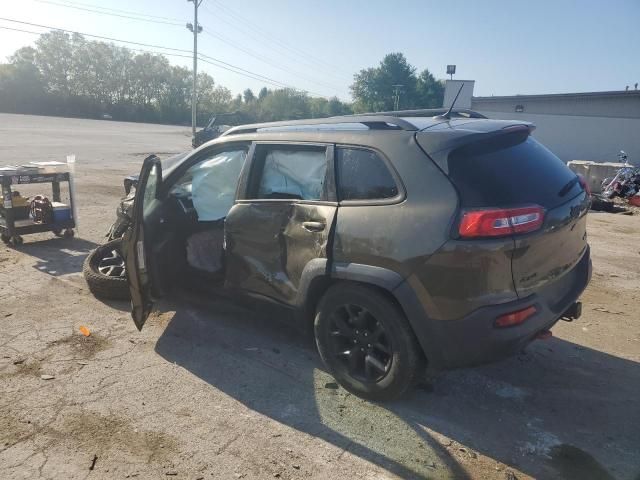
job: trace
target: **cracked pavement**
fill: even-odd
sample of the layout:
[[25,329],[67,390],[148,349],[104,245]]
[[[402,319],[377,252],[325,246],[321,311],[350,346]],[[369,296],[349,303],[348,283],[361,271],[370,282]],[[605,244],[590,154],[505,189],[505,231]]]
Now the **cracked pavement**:
[[[580,321],[558,324],[551,340],[534,342],[525,354],[493,365],[444,373],[401,401],[378,405],[363,401],[336,387],[331,377],[324,371],[311,342],[267,313],[248,310],[220,299],[176,298],[160,302],[141,334],[133,327],[126,302],[101,302],[90,295],[80,272],[84,256],[101,241],[115,214],[124,175],[137,172],[144,156],[154,151],[166,156],[189,147],[188,128],[178,127],[0,114],[0,150],[7,163],[63,159],[67,153],[76,153],[80,229],[75,239],[59,239],[50,234],[25,236],[25,244],[16,250],[0,245],[0,470],[6,479],[179,478],[350,478],[371,479],[402,478],[578,478],[638,480],[640,473],[640,249],[640,217],[590,213],[589,232],[594,262],[594,278],[583,298],[585,311]],[[78,328],[88,326],[92,335],[84,337]]]

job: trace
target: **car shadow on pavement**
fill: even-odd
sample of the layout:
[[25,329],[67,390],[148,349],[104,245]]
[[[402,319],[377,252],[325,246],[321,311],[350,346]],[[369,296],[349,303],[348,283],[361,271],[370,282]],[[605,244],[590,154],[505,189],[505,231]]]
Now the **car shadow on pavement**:
[[636,363],[557,339],[532,345],[531,353],[488,366],[445,373],[436,379],[430,392],[416,390],[405,399],[384,404],[376,404],[362,400],[338,388],[323,368],[312,344],[295,330],[263,316],[220,302],[206,308],[179,306],[157,343],[156,352],[168,361],[175,363],[251,409],[276,421],[335,445],[348,452],[403,478],[423,478],[428,477],[469,478],[468,470],[474,470],[474,477],[508,478],[506,466],[479,459],[475,452],[516,468],[533,477],[556,478],[606,479],[638,475],[630,465],[639,465],[640,385],[640,369]]
[[21,253],[34,257],[36,261],[32,267],[41,272],[46,273],[52,276],[59,276],[68,274],[81,272],[84,260],[91,250],[95,249],[99,245],[91,241],[78,238],[51,238],[51,239],[32,241],[27,240],[19,249]]
[[207,307],[208,312],[215,311],[219,313],[212,314],[194,307],[179,307],[156,344],[155,351],[168,361],[177,364],[249,408],[283,424],[342,448],[341,458],[347,452],[373,463],[402,478],[424,478],[447,469],[453,478],[469,478],[464,470],[452,456],[419,425],[405,419],[387,406],[366,402],[338,388],[332,377],[325,372],[311,342],[296,330],[282,323],[233,306],[226,301]]

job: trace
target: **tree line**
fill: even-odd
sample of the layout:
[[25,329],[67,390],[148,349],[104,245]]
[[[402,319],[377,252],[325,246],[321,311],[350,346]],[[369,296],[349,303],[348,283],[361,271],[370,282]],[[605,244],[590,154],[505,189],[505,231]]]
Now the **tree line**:
[[[170,64],[164,55],[145,52],[139,52],[109,43],[89,40],[79,34],[51,31],[40,36],[33,47],[21,47],[4,63],[0,63],[0,112],[94,118],[110,115],[115,120],[178,124],[191,124],[191,108],[192,76],[190,69]],[[393,110],[397,99],[400,109],[437,107],[442,105],[445,84],[426,70],[417,75],[402,53],[393,53],[385,56],[379,66],[355,73],[351,90],[353,102],[349,103],[333,98],[310,97],[306,92],[289,88],[270,89],[264,86],[256,95],[250,88],[234,96],[228,88],[217,84],[208,73],[199,73],[197,94],[198,124],[203,125],[212,113],[240,112],[244,122],[270,121],[306,118],[317,118],[369,111]]]

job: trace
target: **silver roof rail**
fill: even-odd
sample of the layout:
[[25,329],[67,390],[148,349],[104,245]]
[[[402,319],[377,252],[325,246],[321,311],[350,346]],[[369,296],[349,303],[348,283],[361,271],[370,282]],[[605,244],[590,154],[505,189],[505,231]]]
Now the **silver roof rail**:
[[222,134],[222,136],[226,136],[247,133],[253,133],[263,130],[283,130],[294,129],[298,127],[305,127],[339,125],[360,124],[372,130],[394,130],[417,131],[419,128],[405,119],[394,116],[380,115],[375,115],[358,115],[286,121],[260,123],[245,125],[234,127]]

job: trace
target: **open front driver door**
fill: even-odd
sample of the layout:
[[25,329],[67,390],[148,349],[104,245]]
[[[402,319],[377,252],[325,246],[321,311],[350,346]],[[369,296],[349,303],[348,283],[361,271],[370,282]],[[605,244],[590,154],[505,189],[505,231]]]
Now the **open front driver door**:
[[149,256],[147,255],[150,239],[145,239],[145,230],[149,231],[149,222],[151,218],[151,213],[155,211],[159,204],[158,193],[162,178],[162,173],[159,157],[152,155],[144,160],[140,174],[134,202],[131,226],[124,235],[122,245],[122,251],[125,261],[125,267],[131,296],[132,312],[132,318],[137,328],[141,330],[152,308],[151,287],[148,262]]

